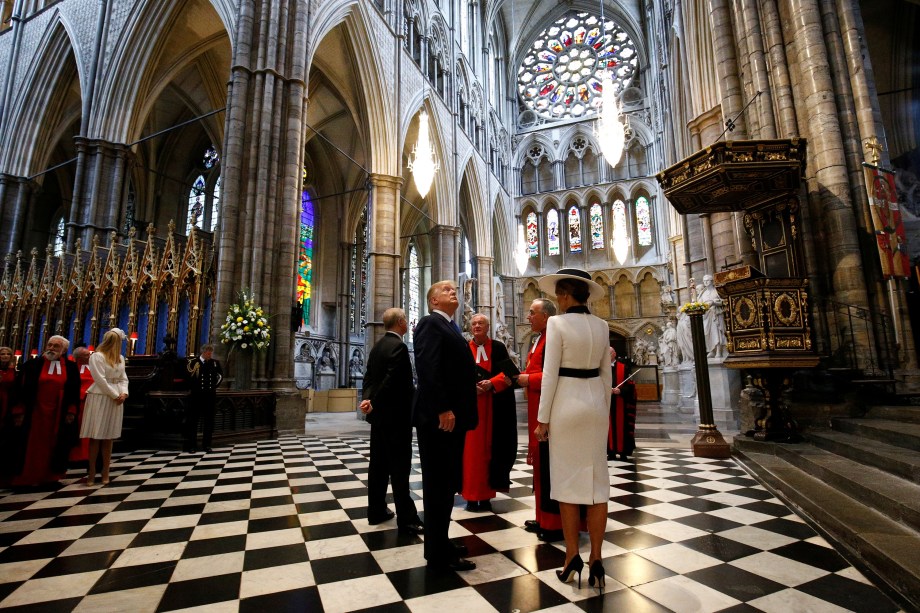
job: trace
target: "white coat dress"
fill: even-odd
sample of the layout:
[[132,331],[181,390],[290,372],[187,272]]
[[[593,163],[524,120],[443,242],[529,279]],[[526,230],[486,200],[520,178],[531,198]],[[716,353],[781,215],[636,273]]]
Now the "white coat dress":
[[109,365],[104,356],[97,351],[90,356],[89,367],[95,382],[88,388],[80,434],[81,438],[89,438],[101,440],[113,440],[119,438],[121,434],[123,417],[123,406],[115,403],[117,397],[128,392],[128,379],[126,375],[124,358],[120,355],[118,363],[114,366]]
[[[609,500],[609,481],[606,450],[612,377],[609,344],[609,328],[602,319],[587,313],[567,313],[550,317],[547,323],[545,355],[538,421],[549,425],[549,435],[551,498],[560,502],[579,504],[594,504]],[[559,376],[559,367],[583,370],[599,369],[599,376],[585,379]]]

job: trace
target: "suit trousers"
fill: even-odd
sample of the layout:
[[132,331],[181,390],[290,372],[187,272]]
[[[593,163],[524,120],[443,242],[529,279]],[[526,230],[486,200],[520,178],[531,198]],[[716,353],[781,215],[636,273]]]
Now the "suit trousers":
[[424,556],[429,563],[439,564],[453,562],[458,556],[453,545],[449,540],[448,533],[455,494],[459,492],[462,486],[462,467],[463,453],[466,431],[445,432],[439,429],[437,423],[417,427],[417,432],[423,480],[424,526],[425,531]]
[[202,447],[207,448],[211,447],[216,407],[216,392],[194,392],[190,394],[186,419],[185,444],[189,449],[197,446],[197,433],[199,421],[202,421],[203,434],[202,439]]
[[388,480],[392,485],[393,494],[397,517],[397,523],[401,526],[418,522],[417,510],[410,494],[409,481],[412,452],[412,428],[409,423],[396,425],[371,425],[370,456],[368,471],[368,518],[382,517],[386,511],[386,495]]

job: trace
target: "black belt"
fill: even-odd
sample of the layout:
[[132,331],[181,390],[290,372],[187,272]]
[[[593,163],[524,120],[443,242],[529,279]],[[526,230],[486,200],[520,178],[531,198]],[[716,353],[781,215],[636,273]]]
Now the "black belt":
[[579,369],[559,367],[559,377],[567,377],[585,379],[594,378],[599,376],[599,369]]

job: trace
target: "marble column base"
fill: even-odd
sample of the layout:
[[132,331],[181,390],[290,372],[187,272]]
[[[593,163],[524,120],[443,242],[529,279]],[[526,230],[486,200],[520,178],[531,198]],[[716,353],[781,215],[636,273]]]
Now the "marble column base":
[[728,431],[737,431],[740,425],[741,383],[740,371],[727,368],[722,364],[723,360],[719,359],[710,359],[708,363],[714,422],[718,428]]
[[695,366],[693,362],[683,362],[678,367],[679,390],[678,409],[680,414],[689,416],[692,415],[699,417],[699,406],[696,382]]
[[662,378],[663,382],[662,395],[660,404],[664,406],[678,406],[680,399],[680,386],[678,368],[675,366],[667,366],[662,368]]

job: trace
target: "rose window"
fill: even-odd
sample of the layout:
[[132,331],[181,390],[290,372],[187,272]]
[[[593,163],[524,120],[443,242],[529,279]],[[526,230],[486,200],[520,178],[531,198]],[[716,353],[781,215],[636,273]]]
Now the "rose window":
[[606,19],[602,34],[600,18],[588,13],[569,13],[555,22],[538,36],[518,70],[518,91],[526,106],[546,119],[580,118],[596,115],[601,103],[602,77],[604,70],[612,70],[615,87],[619,93],[628,85],[636,70],[638,62],[635,46],[623,29],[612,21]]

